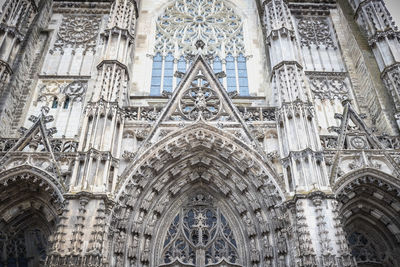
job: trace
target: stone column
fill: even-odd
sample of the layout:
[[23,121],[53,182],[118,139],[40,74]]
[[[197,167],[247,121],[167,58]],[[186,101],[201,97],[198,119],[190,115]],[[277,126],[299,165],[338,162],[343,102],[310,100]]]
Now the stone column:
[[[79,266],[108,266],[107,259],[107,219],[113,203],[110,196],[115,187],[117,176],[121,141],[124,122],[122,107],[128,100],[128,84],[134,51],[135,30],[137,15],[137,8],[135,0],[115,0],[112,4],[107,27],[101,35],[103,45],[100,52],[101,58],[97,68],[96,80],[87,97],[89,100],[85,109],[85,115],[80,137],[79,150],[80,157],[76,159],[71,181],[69,199],[62,219],[58,229],[52,240],[52,250],[47,260],[47,266],[69,266],[73,264]],[[72,214],[78,214],[77,218]]]
[[93,192],[112,192],[117,172],[117,165],[124,121],[121,107],[128,102],[128,84],[132,60],[134,52],[134,38],[137,12],[135,0],[116,0],[112,5],[109,21],[106,29],[102,34],[103,47],[101,53],[101,61],[97,67],[97,76],[95,84],[88,94],[89,101],[85,109],[85,116],[80,138],[80,144],[78,149],[81,153],[81,158],[76,162],[71,183],[71,191],[78,191],[83,190]]
[[[330,188],[328,176],[317,127],[316,126],[314,106],[311,101],[309,86],[306,81],[297,40],[295,34],[290,11],[285,0],[267,0],[263,2],[265,37],[270,60],[272,86],[278,102],[277,119],[277,128],[279,141],[281,161],[289,199],[293,199],[288,202],[288,216],[293,227],[293,233],[288,233],[296,244],[296,266],[348,266],[352,264],[348,251],[340,248],[337,243],[344,235],[336,235],[334,216],[330,216],[332,213],[334,200]],[[317,201],[314,195],[319,191]]]
[[11,132],[11,128],[17,115],[17,107],[22,104],[24,98],[27,93],[23,87],[29,73],[31,65],[35,58],[35,50],[40,43],[39,38],[41,30],[47,23],[50,16],[50,9],[52,4],[52,0],[4,0],[0,2],[0,135],[6,136],[10,136]]
[[400,128],[400,34],[390,14],[385,5],[383,0],[348,0],[354,10],[356,22],[361,28],[368,40],[368,42],[374,54],[380,70],[382,80],[392,96],[395,104],[396,112],[395,116],[398,127]]
[[35,14],[39,11],[35,1],[25,0],[18,1],[6,0],[0,8],[1,9],[0,18],[0,93],[0,97],[3,93],[4,87],[9,81],[12,71],[12,67],[28,29]]

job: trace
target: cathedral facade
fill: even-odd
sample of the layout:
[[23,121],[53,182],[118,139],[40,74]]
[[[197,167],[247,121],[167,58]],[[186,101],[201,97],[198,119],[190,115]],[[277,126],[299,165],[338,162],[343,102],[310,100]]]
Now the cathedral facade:
[[400,35],[383,0],[42,0],[0,0],[0,267],[72,266],[169,267],[233,267],[338,266],[391,267],[400,266]]

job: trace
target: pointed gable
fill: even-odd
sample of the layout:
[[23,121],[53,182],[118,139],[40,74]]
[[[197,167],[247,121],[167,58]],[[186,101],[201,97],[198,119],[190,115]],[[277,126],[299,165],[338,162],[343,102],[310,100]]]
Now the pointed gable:
[[372,130],[368,128],[362,118],[353,108],[350,103],[351,102],[346,102],[344,106],[344,110],[342,115],[337,115],[336,117],[341,119],[341,125],[338,131],[339,135],[338,142],[338,149],[382,149],[383,145],[379,141],[375,135],[373,134]]
[[[355,111],[349,101],[344,103],[344,109],[342,114],[336,114],[336,118],[341,119],[341,126],[335,129],[338,134],[337,150],[333,160],[331,172],[331,181],[334,181],[342,175],[343,171],[339,165],[343,162],[347,161],[349,153],[354,156],[353,161],[347,164],[346,169],[347,172],[365,168],[381,169],[381,164],[387,165],[387,169],[395,170],[393,171],[398,175],[396,168],[397,164],[389,152],[385,150],[384,146],[378,139],[372,131],[365,123],[361,115]],[[380,155],[372,155],[370,150],[381,150]]]
[[48,107],[43,107],[39,116],[32,115],[29,119],[34,124],[28,129],[21,127],[20,132],[22,135],[15,144],[4,156],[0,161],[0,164],[4,164],[8,159],[12,158],[12,154],[16,152],[29,151],[41,152],[45,152],[50,153],[50,157],[53,165],[56,169],[52,168],[57,171],[57,165],[51,146],[49,138],[56,132],[56,128],[54,127],[48,129],[45,125],[53,120],[53,116],[48,116]]
[[168,125],[179,123],[181,127],[201,123],[208,124],[219,128],[223,122],[224,126],[236,128],[243,141],[249,144],[260,152],[262,152],[238,110],[232,102],[231,96],[222,85],[219,80],[219,74],[215,74],[207,62],[203,55],[198,55],[191,66],[183,76],[181,81],[177,87],[173,92],[168,102],[150,131],[143,147],[146,147],[156,142],[162,128],[168,127]]

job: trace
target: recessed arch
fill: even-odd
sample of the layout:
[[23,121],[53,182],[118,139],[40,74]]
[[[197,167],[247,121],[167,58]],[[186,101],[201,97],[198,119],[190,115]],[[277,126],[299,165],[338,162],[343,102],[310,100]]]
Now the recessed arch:
[[64,185],[57,178],[45,171],[29,165],[24,164],[7,170],[0,173],[0,182],[3,186],[7,186],[9,180],[15,181],[17,179],[23,180],[27,180],[29,176],[34,177],[35,181],[33,182],[37,182],[38,180],[43,181],[43,185],[47,185],[54,195],[55,194],[57,196],[58,202],[62,203],[64,200],[63,194],[65,193],[66,189]]
[[400,264],[400,259],[399,255],[400,249],[400,187],[398,187],[395,178],[389,175],[371,168],[366,168],[344,175],[334,186],[335,191],[341,204],[340,209],[340,213],[343,219],[344,228],[346,232],[350,249],[359,266],[396,266]]
[[[238,217],[240,220],[240,214],[233,210],[224,198],[224,196],[215,188],[202,184],[197,184],[194,186],[189,188],[181,195],[172,202],[169,208],[160,219],[161,222],[156,230],[155,228],[156,235],[155,244],[152,249],[152,254],[154,258],[154,262],[155,266],[166,266],[170,265],[163,261],[163,253],[166,247],[165,242],[167,233],[169,228],[178,215],[185,214],[181,211],[190,205],[190,198],[192,198],[199,194],[203,195],[206,197],[211,197],[212,202],[204,207],[209,208],[213,208],[219,212],[221,216],[225,218],[230,229],[232,229],[232,235],[238,247],[236,247],[238,259],[233,263],[224,257],[213,263],[218,263],[223,260],[228,264],[240,266],[246,266],[244,265],[248,260],[249,256],[247,252],[246,245],[247,240],[244,234],[246,230],[238,220]],[[173,259],[170,263],[171,265],[174,261]]]
[[[117,199],[126,185],[137,178],[141,178],[145,175],[144,171],[149,167],[153,167],[157,169],[162,169],[162,163],[155,163],[162,159],[164,160],[168,158],[174,160],[187,152],[189,153],[197,148],[197,150],[206,149],[212,154],[224,160],[233,160],[229,165],[237,169],[241,172],[249,171],[250,174],[258,176],[269,176],[281,198],[284,198],[283,182],[268,159],[230,133],[223,131],[211,125],[203,123],[197,123],[180,129],[165,136],[155,144],[152,144],[139,155],[135,159],[134,163],[127,167],[121,175],[122,179],[117,185],[116,192]],[[245,160],[250,164],[246,167],[243,163]]]
[[27,165],[23,165],[0,173],[0,234],[2,237],[2,242],[0,242],[0,252],[7,248],[8,253],[0,255],[2,262],[9,266],[39,266],[43,264],[47,253],[48,244],[48,239],[54,231],[63,207],[64,198],[63,197],[64,189],[57,179],[46,172]]
[[229,134],[206,124],[187,127],[169,135],[150,147],[135,159],[138,164],[128,167],[129,171],[125,174],[128,178],[118,187],[117,196],[118,203],[112,212],[117,221],[112,250],[112,265],[118,266],[138,264],[145,266],[156,266],[157,259],[150,256],[156,255],[157,245],[162,238],[162,234],[159,229],[165,230],[167,223],[163,218],[174,215],[167,210],[173,211],[180,208],[176,203],[195,188],[201,188],[225,203],[230,204],[227,217],[232,218],[231,222],[235,224],[235,229],[240,229],[240,235],[244,241],[245,246],[242,250],[242,266],[248,266],[254,263],[264,264],[265,261],[273,261],[273,252],[276,241],[276,237],[283,227],[281,210],[277,207],[284,199],[281,189],[277,185],[273,169],[269,166],[262,163],[262,157],[253,150]]
[[333,192],[339,192],[343,190],[347,186],[359,178],[368,176],[374,178],[378,179],[387,186],[391,190],[400,190],[400,183],[397,178],[393,176],[379,170],[372,168],[363,168],[347,173],[339,178],[332,186]]

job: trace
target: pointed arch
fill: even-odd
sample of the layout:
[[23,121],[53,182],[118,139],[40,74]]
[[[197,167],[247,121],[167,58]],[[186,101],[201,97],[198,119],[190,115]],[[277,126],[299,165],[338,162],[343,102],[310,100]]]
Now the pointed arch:
[[28,182],[41,183],[41,186],[45,186],[46,190],[52,195],[57,202],[62,203],[64,202],[64,197],[63,195],[66,191],[66,189],[61,182],[57,178],[45,171],[30,165],[25,164],[7,170],[0,173],[0,184],[4,186],[8,186],[9,182],[19,180]]
[[122,266],[128,262],[145,266],[156,266],[160,263],[159,246],[163,236],[165,236],[166,226],[171,223],[171,218],[176,216],[175,212],[184,204],[182,199],[198,187],[218,199],[230,220],[238,231],[237,235],[240,240],[241,261],[242,267],[273,260],[277,233],[284,227],[281,210],[277,207],[284,199],[283,193],[277,182],[274,170],[264,162],[262,156],[228,133],[204,123],[197,123],[169,135],[147,149],[135,159],[136,163],[129,167],[124,175],[126,179],[117,188],[117,205],[113,211],[115,233],[112,246],[111,261],[113,266]]
[[[381,181],[386,185],[388,189],[393,187],[393,189],[400,190],[400,181],[393,176],[379,170],[372,168],[363,168],[355,170],[356,171],[349,172],[342,176],[331,186],[334,192],[338,193],[344,190],[348,186],[352,183],[359,179],[367,176]],[[368,179],[368,181],[376,181]]]
[[[160,170],[165,163],[159,161],[164,157],[167,158],[171,157],[174,159],[186,152],[192,151],[196,147],[200,148],[203,147],[209,150],[216,149],[209,153],[215,153],[225,159],[229,159],[233,157],[234,162],[229,164],[240,172],[244,172],[248,171],[258,177],[264,176],[270,178],[279,196],[284,200],[284,183],[277,174],[272,164],[269,160],[252,148],[231,134],[221,130],[209,124],[201,122],[196,123],[180,129],[165,136],[155,144],[147,145],[147,148],[143,149],[141,154],[137,156],[133,164],[127,167],[121,175],[122,179],[117,186],[116,191],[116,197],[117,199],[128,182],[136,177],[142,177],[144,169],[153,166]],[[252,164],[246,167],[244,163],[247,160]]]
[[334,186],[340,204],[340,212],[343,219],[344,228],[348,234],[348,242],[353,255],[356,259],[358,266],[396,266],[400,264],[400,257],[398,256],[400,251],[400,187],[396,179],[392,176],[372,168],[365,168],[347,174],[340,179]]
[[27,165],[23,165],[0,173],[0,236],[1,234],[0,250],[3,251],[7,248],[7,254],[1,253],[0,258],[1,262],[9,266],[38,266],[44,264],[49,238],[54,231],[63,207],[64,197],[63,198],[64,189],[59,182],[45,171]]
[[[172,229],[176,226],[183,229],[181,223],[191,223],[186,221],[184,216],[191,212],[193,216],[203,214],[191,211],[200,207],[208,211],[203,213],[206,217],[210,211],[215,212],[215,218],[206,218],[209,222],[214,219],[214,227],[215,232],[208,232],[209,242],[204,242],[199,246],[201,251],[203,245],[208,249],[209,253],[208,257],[209,261],[215,264],[219,263],[223,261],[234,266],[244,266],[250,255],[246,254],[246,238],[243,234],[246,230],[240,222],[240,214],[237,214],[221,195],[217,188],[213,188],[203,184],[196,184],[194,187],[187,188],[186,192],[182,194],[173,201],[160,219],[160,223],[155,231],[159,233],[155,238],[155,245],[152,249],[153,261],[155,266],[175,266],[170,264],[177,260],[184,264],[180,258],[170,252],[175,252],[169,248],[175,240],[193,239],[185,243],[188,243],[198,237],[195,235],[194,237],[183,232],[177,233],[178,235],[172,238],[171,242],[167,242],[167,238],[171,238],[170,234]],[[232,255],[227,255],[226,251],[220,251],[212,247],[215,243],[218,234],[222,236],[218,231],[225,230],[221,227],[225,227],[231,236],[229,241],[225,236],[221,239],[230,244]],[[193,199],[200,195],[205,198],[201,200],[195,200],[198,202],[202,201],[205,203],[193,203]],[[166,251],[170,253],[168,260],[164,260]],[[190,243],[195,250],[197,244]],[[196,250],[194,253],[194,263],[196,260]],[[214,255],[220,253],[220,259]],[[195,229],[188,227],[186,231]],[[219,220],[225,220],[224,224]],[[193,220],[194,218],[188,218]]]

